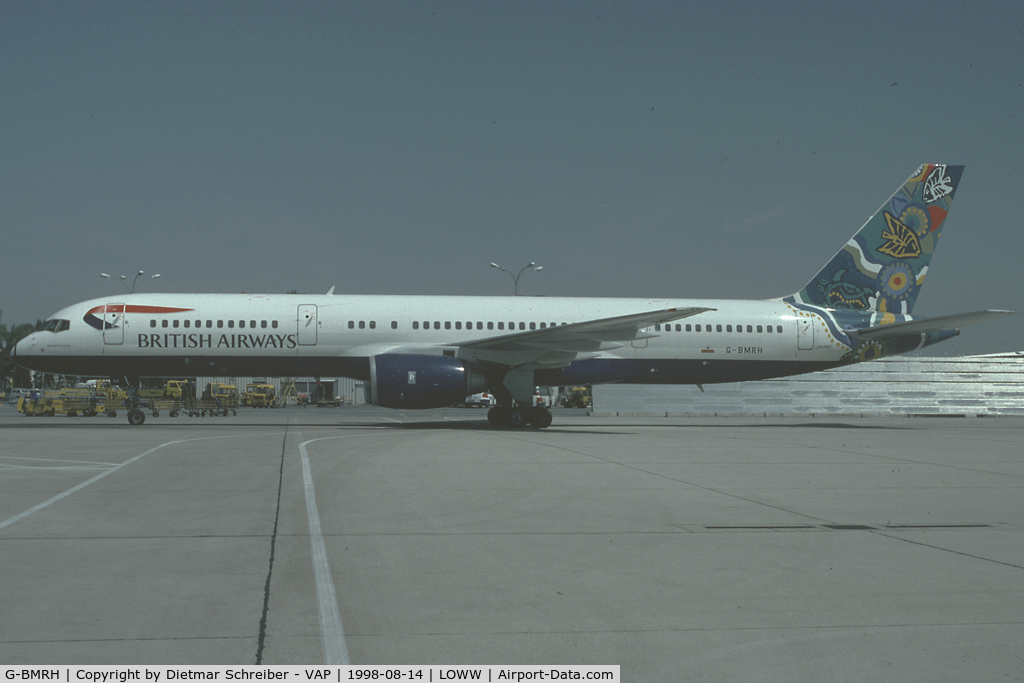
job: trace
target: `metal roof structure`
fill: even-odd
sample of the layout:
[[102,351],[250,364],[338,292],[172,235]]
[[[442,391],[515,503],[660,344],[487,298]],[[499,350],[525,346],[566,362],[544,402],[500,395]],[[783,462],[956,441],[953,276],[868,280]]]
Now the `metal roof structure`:
[[852,365],[838,369],[785,378],[742,383],[705,385],[703,393],[695,386],[601,385],[593,387],[593,414],[597,416],[729,416],[846,415],[974,416],[1024,415],[1024,351],[1015,353],[943,358],[929,357],[896,357]]

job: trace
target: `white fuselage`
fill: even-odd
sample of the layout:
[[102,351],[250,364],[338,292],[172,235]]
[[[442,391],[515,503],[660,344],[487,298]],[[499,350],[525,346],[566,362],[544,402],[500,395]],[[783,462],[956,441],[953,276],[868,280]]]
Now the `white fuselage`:
[[[32,369],[65,374],[106,376],[255,375],[265,376],[332,375],[363,377],[359,360],[401,349],[431,355],[450,349],[469,362],[484,360],[460,344],[554,326],[670,308],[707,308],[712,310],[662,325],[643,328],[640,339],[605,345],[585,356],[588,376],[564,375],[570,381],[632,381],[675,383],[734,381],[751,371],[751,379],[805,372],[838,362],[851,348],[833,337],[823,317],[775,300],[712,300],[520,297],[196,294],[134,294],[90,300],[61,310],[50,319],[49,330],[38,331],[17,344],[16,362]],[[646,376],[594,373],[603,361],[688,361],[687,366],[652,366]],[[537,378],[563,379],[555,366],[541,363],[534,368],[554,372]],[[525,365],[512,353],[507,360],[510,367]],[[570,370],[575,362],[556,364]],[[731,368],[719,377],[726,364]]]

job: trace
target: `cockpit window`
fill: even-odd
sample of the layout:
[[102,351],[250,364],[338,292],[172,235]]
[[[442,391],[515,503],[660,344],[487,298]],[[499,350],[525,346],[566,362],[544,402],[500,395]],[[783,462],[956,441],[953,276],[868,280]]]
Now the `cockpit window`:
[[47,331],[56,333],[68,330],[70,326],[70,321],[61,319],[50,319],[52,320],[43,321],[36,330],[39,331]]

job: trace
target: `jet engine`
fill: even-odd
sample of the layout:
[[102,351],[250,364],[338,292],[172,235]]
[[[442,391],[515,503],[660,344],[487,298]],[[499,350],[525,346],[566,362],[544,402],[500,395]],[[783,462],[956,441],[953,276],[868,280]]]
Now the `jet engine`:
[[370,383],[367,399],[370,404],[389,408],[420,409],[436,408],[460,404],[468,396],[485,390],[485,377],[470,371],[466,364],[454,357],[410,354],[381,354],[370,358]]

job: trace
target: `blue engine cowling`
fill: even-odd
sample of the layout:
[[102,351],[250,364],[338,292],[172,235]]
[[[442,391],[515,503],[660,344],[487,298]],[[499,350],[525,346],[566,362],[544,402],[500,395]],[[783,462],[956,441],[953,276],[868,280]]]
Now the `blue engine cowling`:
[[464,401],[467,396],[484,390],[484,376],[472,373],[462,361],[453,357],[410,354],[381,354],[370,358],[370,391],[368,402],[381,407],[411,409],[427,409],[455,405]]

